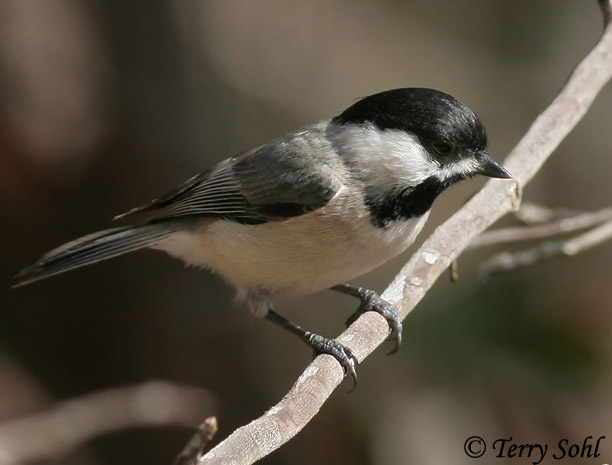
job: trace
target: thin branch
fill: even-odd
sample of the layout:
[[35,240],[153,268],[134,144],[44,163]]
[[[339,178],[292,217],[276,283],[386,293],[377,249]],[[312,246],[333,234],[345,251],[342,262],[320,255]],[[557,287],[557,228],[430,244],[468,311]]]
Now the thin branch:
[[208,411],[213,407],[212,397],[207,391],[193,387],[176,385],[164,382],[149,382],[141,385],[108,390],[74,399],[57,405],[41,413],[0,424],[0,464],[11,465],[48,459],[67,452],[92,438],[109,432],[132,427],[167,425],[175,425],[192,427]]
[[[572,73],[562,90],[549,106],[537,119],[503,164],[514,174],[516,182],[491,181],[463,207],[435,231],[415,253],[383,294],[384,298],[395,305],[403,318],[411,311],[450,263],[472,242],[475,237],[500,217],[518,206],[520,195],[519,184],[523,186],[535,175],[549,156],[583,116],[600,90],[612,75],[612,28],[607,26],[600,41]],[[272,452],[297,434],[316,414],[343,378],[342,368],[330,355],[321,355],[310,364],[282,400],[259,418],[238,429],[199,460],[198,464],[251,464]],[[388,324],[377,314],[368,311],[337,339],[344,344],[362,361],[385,340],[388,334]],[[612,0],[606,0],[606,5],[609,13]]]
[[214,437],[218,430],[217,418],[213,417],[208,417],[202,422],[197,431],[176,458],[176,459],[173,465],[192,465],[196,463],[203,454],[208,444]]
[[608,207],[594,212],[589,212],[570,217],[563,218],[549,223],[525,227],[514,227],[498,229],[486,232],[475,238],[469,246],[472,248],[521,241],[545,238],[557,235],[581,230],[595,226],[607,221],[612,220],[612,207]]
[[612,238],[612,221],[609,221],[573,239],[567,241],[563,247],[563,254],[570,256],[583,252],[595,246],[599,245]]
[[611,220],[578,236],[564,240],[550,241],[545,241],[531,248],[514,252],[505,252],[494,255],[481,265],[480,270],[480,278],[484,281],[488,280],[491,276],[502,273],[512,271],[518,268],[530,266],[546,259],[562,256],[572,256],[585,251],[612,239],[612,220]]
[[[518,210],[514,212],[514,217],[520,222],[526,225],[531,225],[552,222],[556,220],[577,214],[583,212],[578,212],[572,211],[566,208],[551,208],[536,204],[527,201],[523,201]],[[486,232],[482,234],[487,234]]]

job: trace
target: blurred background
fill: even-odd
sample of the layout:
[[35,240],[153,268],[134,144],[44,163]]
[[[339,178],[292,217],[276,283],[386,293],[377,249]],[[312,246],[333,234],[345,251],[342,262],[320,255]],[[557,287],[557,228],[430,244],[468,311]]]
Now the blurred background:
[[[211,273],[190,269],[159,252],[143,251],[16,290],[9,289],[12,275],[56,245],[108,226],[113,216],[156,197],[215,162],[308,123],[337,114],[361,96],[396,87],[419,86],[439,88],[466,102],[485,122],[494,156],[501,161],[564,83],[569,72],[598,39],[603,21],[595,1],[521,0],[421,1],[309,0],[206,0],[90,1],[0,0],[0,241],[0,423],[87,393],[157,379],[203,387],[215,395],[220,439],[263,412],[284,395],[312,357],[302,343],[232,303],[233,291]],[[611,282],[612,244],[569,259],[556,259],[479,284],[477,266],[493,251],[482,249],[460,257],[460,282],[451,285],[445,275],[404,323],[404,345],[398,355],[387,358],[380,349],[359,368],[360,387],[348,396],[345,383],[301,434],[260,463],[453,464],[472,463],[462,450],[468,436],[479,435],[488,441],[511,437],[519,442],[556,444],[562,438],[581,444],[585,436],[609,436],[600,445],[601,459],[612,460],[612,291]],[[607,86],[583,120],[524,193],[525,199],[553,207],[594,210],[608,206],[612,195],[609,131],[612,118],[612,87]],[[193,431],[170,427],[116,432],[91,441],[72,453],[41,462],[63,464],[169,464]],[[333,337],[357,303],[347,297],[324,291],[316,296],[279,303],[279,311],[310,329]],[[424,236],[460,206],[483,183],[477,180],[452,188],[437,201]],[[409,254],[356,281],[382,292]],[[481,463],[497,463],[489,451]],[[533,459],[514,459],[512,463],[532,463]]]

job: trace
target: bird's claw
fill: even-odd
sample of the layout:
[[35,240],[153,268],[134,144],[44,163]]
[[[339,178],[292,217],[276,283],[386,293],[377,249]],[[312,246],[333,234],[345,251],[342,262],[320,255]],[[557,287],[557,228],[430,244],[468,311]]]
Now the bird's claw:
[[347,319],[346,323],[347,327],[357,320],[362,314],[368,311],[373,311],[383,316],[389,325],[390,331],[388,340],[395,342],[394,346],[388,355],[392,355],[398,351],[402,341],[402,324],[395,307],[382,298],[374,291],[360,288],[360,292],[361,304],[357,310]]
[[313,333],[307,333],[308,344],[313,348],[315,356],[322,354],[327,354],[332,356],[339,362],[343,369],[345,376],[351,376],[353,383],[353,387],[348,391],[351,392],[357,387],[357,378],[356,367],[358,364],[358,359],[352,352],[350,349],[334,339],[330,339]]

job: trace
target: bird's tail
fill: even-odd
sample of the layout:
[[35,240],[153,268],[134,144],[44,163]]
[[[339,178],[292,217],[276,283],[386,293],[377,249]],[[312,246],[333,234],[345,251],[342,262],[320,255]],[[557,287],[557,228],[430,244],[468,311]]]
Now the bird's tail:
[[88,235],[67,243],[49,252],[42,257],[33,265],[24,269],[16,275],[13,287],[17,287],[58,274],[146,247],[167,237],[176,231],[175,224],[171,222],[150,222],[142,225],[113,228]]

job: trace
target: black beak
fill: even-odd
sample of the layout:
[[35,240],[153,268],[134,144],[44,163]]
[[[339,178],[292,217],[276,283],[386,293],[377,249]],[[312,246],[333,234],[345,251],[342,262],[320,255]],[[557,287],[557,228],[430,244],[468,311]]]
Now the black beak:
[[511,179],[513,176],[500,164],[491,158],[487,152],[484,150],[478,153],[477,158],[479,163],[479,167],[477,173],[488,177],[506,179]]

